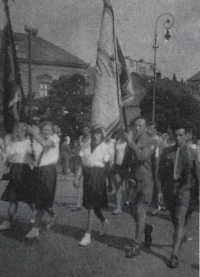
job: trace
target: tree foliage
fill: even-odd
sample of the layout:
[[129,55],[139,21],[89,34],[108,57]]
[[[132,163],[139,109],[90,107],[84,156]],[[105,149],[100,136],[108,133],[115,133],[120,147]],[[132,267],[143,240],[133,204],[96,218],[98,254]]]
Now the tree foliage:
[[54,80],[51,85],[49,91],[49,96],[45,98],[35,99],[32,111],[33,116],[37,116],[43,121],[48,120],[58,125],[62,128],[62,133],[67,133],[71,136],[75,135],[79,132],[80,128],[85,121],[90,121],[91,108],[92,102],[92,96],[86,94],[87,88],[89,85],[86,80],[84,76],[80,74],[74,74],[71,76],[61,76],[58,80]]
[[[172,127],[179,121],[183,121],[187,124],[193,125],[197,131],[199,127],[200,123],[200,102],[194,97],[189,93],[184,93],[181,97],[177,97],[172,91],[168,90],[165,91],[161,89],[156,91],[155,119],[155,121],[158,125],[158,129],[162,132],[166,132],[168,127]],[[150,88],[146,95],[143,99],[140,104],[141,114],[151,120],[152,116],[152,106],[153,92]]]

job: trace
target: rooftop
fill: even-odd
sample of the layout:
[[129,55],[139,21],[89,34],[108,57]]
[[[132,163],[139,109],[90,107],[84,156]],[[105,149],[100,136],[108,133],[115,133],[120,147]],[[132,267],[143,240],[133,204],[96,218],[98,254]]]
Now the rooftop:
[[[38,36],[34,37],[33,35],[32,37],[32,62],[46,64],[50,64],[73,67],[82,67],[86,68],[90,66],[91,65],[87,63],[75,56],[65,50],[42,38]],[[27,61],[28,57],[28,41],[27,34],[25,33],[14,33],[14,38],[16,46],[17,54],[19,61]],[[0,44],[1,46],[3,32],[4,31],[0,30]]]

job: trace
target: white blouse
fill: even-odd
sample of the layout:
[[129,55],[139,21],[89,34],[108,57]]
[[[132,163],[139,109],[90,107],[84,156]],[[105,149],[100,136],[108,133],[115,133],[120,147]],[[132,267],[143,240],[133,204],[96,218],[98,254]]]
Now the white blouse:
[[60,138],[56,135],[58,134],[54,134],[48,138],[53,142],[54,146],[43,150],[43,147],[39,143],[35,141],[33,147],[35,156],[36,164],[39,166],[44,166],[57,163],[59,158],[59,144]]
[[111,161],[111,155],[108,149],[108,145],[104,142],[103,142],[97,146],[94,150],[95,151],[91,152],[91,147],[89,144],[88,147],[83,150],[82,149],[79,154],[83,160],[84,157],[87,157],[87,165],[85,166],[92,167],[99,167],[103,168],[107,162]]
[[21,163],[28,164],[30,160],[30,155],[32,150],[31,147],[31,143],[30,139],[26,139],[22,141],[17,141],[11,142],[6,146],[6,150],[8,161],[11,163]]
[[82,154],[81,159],[82,157],[82,164],[85,166],[89,166],[89,161],[90,151],[91,137],[88,141],[84,142],[82,140],[82,136],[80,136],[79,141],[81,152]]

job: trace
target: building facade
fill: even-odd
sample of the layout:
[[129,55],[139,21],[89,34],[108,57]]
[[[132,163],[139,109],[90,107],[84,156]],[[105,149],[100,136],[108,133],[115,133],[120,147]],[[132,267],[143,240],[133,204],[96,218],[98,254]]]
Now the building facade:
[[[32,36],[31,51],[32,60],[31,58],[32,86],[32,93],[35,98],[45,97],[48,96],[48,90],[52,81],[58,78],[63,75],[67,75],[71,76],[75,73],[79,73],[85,76],[88,82],[90,78],[90,74],[88,71],[90,64],[87,63],[57,46],[38,36]],[[23,88],[25,95],[29,95],[29,60],[28,35],[24,33],[14,33],[14,38],[20,70]],[[0,30],[0,46],[2,42],[2,36],[3,32]]]
[[149,62],[145,62],[143,59],[139,60],[135,60],[127,56],[126,59],[126,63],[130,73],[134,72],[140,74],[149,76],[153,76],[154,74],[154,64],[153,64]]

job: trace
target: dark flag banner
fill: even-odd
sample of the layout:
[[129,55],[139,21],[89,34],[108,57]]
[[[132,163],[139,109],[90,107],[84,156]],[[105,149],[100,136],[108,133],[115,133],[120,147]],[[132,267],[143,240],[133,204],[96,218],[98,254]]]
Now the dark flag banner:
[[22,104],[24,100],[24,96],[21,82],[21,78],[20,71],[15,48],[14,37],[12,29],[7,0],[5,0],[5,13],[6,21],[5,26],[3,31],[1,51],[0,52],[0,93],[2,94],[3,102],[3,118],[5,131],[8,133],[12,132],[14,124],[22,120],[22,117],[24,117],[24,112]]
[[117,53],[118,63],[119,79],[121,95],[121,99],[122,103],[120,104],[124,105],[128,103],[134,99],[134,93],[132,83],[131,76],[128,70],[124,56],[118,41],[117,39]]

